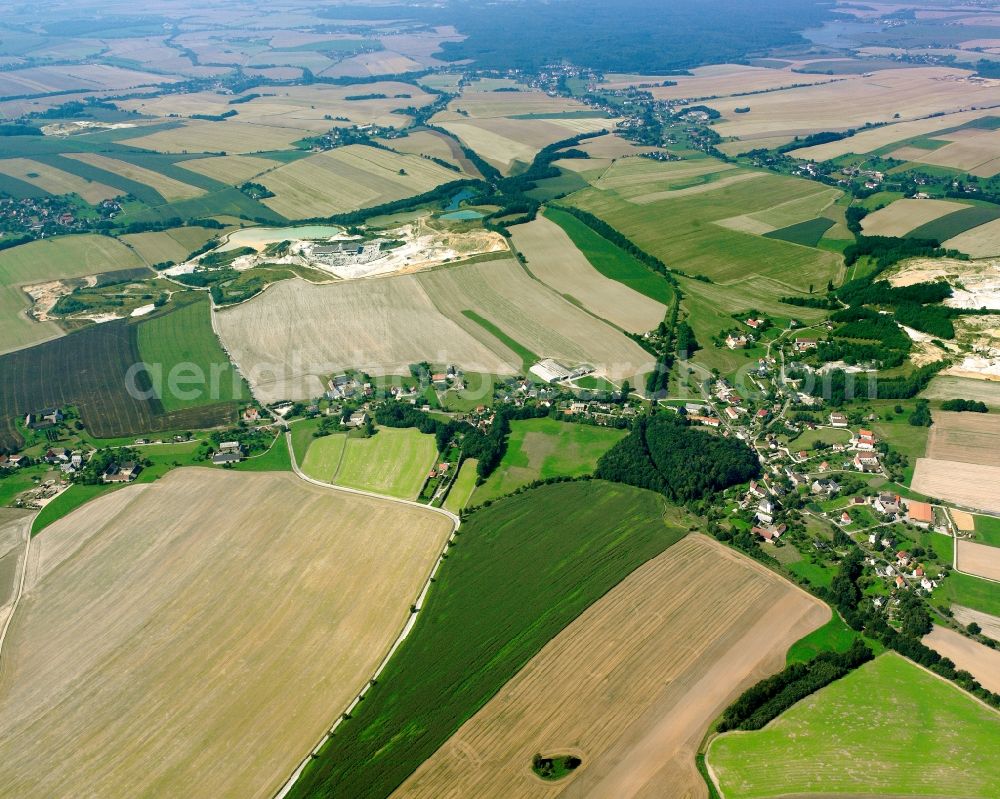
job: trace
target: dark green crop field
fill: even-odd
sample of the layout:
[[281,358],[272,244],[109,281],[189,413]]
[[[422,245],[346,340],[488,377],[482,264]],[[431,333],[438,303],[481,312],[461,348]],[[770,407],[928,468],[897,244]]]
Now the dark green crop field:
[[[21,437],[15,426],[16,417],[51,406],[76,405],[90,433],[99,438],[110,438],[162,431],[213,426],[233,420],[235,405],[225,402],[167,413],[158,399],[132,395],[128,390],[129,369],[140,361],[135,325],[117,320],[92,326],[46,343],[0,356],[0,447],[13,448],[21,445]],[[137,377],[136,386],[143,389],[142,377]]]
[[381,798],[388,795],[494,695],[541,648],[588,607],[638,567],[683,537],[686,529],[677,512],[655,493],[598,480],[548,485],[508,498],[474,514],[462,527],[415,626],[367,696],[294,786],[291,797]]

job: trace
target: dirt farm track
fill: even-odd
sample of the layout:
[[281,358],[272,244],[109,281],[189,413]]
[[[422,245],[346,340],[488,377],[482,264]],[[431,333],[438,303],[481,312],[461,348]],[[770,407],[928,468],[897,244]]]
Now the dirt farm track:
[[365,683],[398,634],[452,527],[444,516],[387,501],[325,490],[283,473],[233,473],[185,467],[152,484],[124,488],[96,500],[49,527],[32,542],[24,597],[13,619],[0,664],[0,794],[31,799],[90,796],[271,797],[311,747]]

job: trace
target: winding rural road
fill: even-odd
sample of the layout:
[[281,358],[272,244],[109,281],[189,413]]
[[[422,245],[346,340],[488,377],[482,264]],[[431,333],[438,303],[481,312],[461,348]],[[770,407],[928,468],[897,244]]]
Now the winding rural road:
[[292,468],[295,474],[304,481],[324,489],[381,500],[429,511],[445,516],[453,523],[453,529],[411,608],[409,616],[401,631],[365,685],[299,764],[279,790],[274,795],[274,799],[284,799],[289,793],[309,762],[317,756],[320,750],[334,733],[339,725],[355,708],[375,682],[399,647],[412,631],[434,578],[443,560],[443,556],[453,541],[461,523],[460,518],[452,512],[413,501],[362,490],[338,486],[309,477],[299,467],[294,452],[288,423],[282,419]]

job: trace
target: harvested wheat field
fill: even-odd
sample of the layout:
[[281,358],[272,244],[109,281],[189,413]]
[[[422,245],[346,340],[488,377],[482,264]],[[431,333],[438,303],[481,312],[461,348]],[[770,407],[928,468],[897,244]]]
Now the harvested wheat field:
[[22,180],[36,186],[53,195],[60,195],[72,193],[77,194],[89,203],[95,203],[118,196],[125,192],[95,181],[89,180],[39,162],[24,158],[9,158],[0,160],[0,173]]
[[934,413],[934,422],[929,435],[926,456],[935,459],[961,461],[966,463],[1000,467],[1000,415],[938,411]]
[[690,75],[671,76],[670,82],[676,85],[659,86],[664,80],[663,76],[652,76],[617,74],[607,74],[601,88],[620,88],[645,84],[651,87],[646,89],[658,100],[664,100],[718,97],[736,94],[741,96],[751,92],[769,91],[794,85],[821,83],[844,79],[821,74],[792,73],[789,68],[779,69],[732,64],[715,64],[690,70]]
[[790,153],[796,157],[809,160],[823,161],[851,153],[868,153],[894,143],[964,124],[992,114],[991,110],[975,110],[947,114],[930,118],[898,122],[862,131],[851,137],[795,150]]
[[323,216],[381,204],[426,192],[441,184],[460,179],[460,175],[433,162],[415,155],[399,154],[362,145],[349,145],[292,162],[262,176],[259,181],[277,196],[263,200],[266,205],[290,219]]
[[178,162],[177,166],[230,185],[238,185],[280,166],[282,162],[270,159],[252,156],[230,155],[199,158]]
[[[667,797],[682,799],[707,796],[705,785],[695,768],[695,752],[710,722],[742,689],[783,666],[788,645],[826,622],[830,614],[828,607],[761,566],[706,537],[693,534],[637,570],[558,635],[394,794],[395,799],[444,796],[507,797]],[[534,754],[576,754],[584,762],[572,775],[557,782],[544,782],[533,774],[530,764]]]
[[[1000,582],[1000,547],[996,547],[960,539],[957,542],[957,558],[955,566],[960,571]],[[989,488],[983,487],[988,493]]]
[[964,204],[945,200],[925,199],[900,199],[866,216],[862,222],[864,234],[870,236],[891,236],[900,237],[924,224],[949,214],[970,207]]
[[496,352],[499,357],[504,357],[508,347],[480,323],[463,312],[470,311],[480,316],[534,355],[561,359],[573,364],[589,363],[601,375],[616,381],[645,372],[653,365],[651,356],[625,335],[582,310],[543,284],[531,278],[520,264],[511,259],[465,265],[421,273],[416,278],[440,311]]
[[993,130],[964,129],[950,134],[944,134],[940,138],[950,142],[942,147],[932,150],[925,150],[915,160],[924,163],[958,169],[980,177],[991,177],[1000,171],[1000,132]]
[[[159,131],[149,135],[129,140],[129,145],[166,153],[206,152],[215,153],[251,153],[291,148],[293,142],[303,137],[301,130],[261,124],[252,124],[227,120],[223,122],[205,121],[193,121],[172,129]],[[314,126],[321,131],[326,125]]]
[[921,640],[924,644],[955,663],[958,669],[968,671],[988,690],[1000,693],[1000,653],[960,634],[951,629],[934,625],[933,630]]
[[848,79],[800,88],[779,90],[746,98],[750,113],[736,114],[733,99],[707,101],[707,105],[720,111],[724,118],[713,126],[721,136],[749,137],[800,134],[812,131],[839,130],[859,127],[868,122],[891,122],[897,113],[903,121],[941,112],[954,112],[976,106],[996,105],[1000,100],[1000,81],[973,82],[968,71],[941,67],[914,67],[879,71],[869,76],[853,76]]
[[288,280],[274,285],[250,301],[215,313],[215,326],[228,351],[263,401],[317,397],[326,389],[320,379],[344,368],[360,368],[371,374],[406,374],[409,364],[427,360],[434,363],[456,363],[467,371],[491,374],[516,374],[521,359],[498,343],[487,346],[439,311],[427,292],[412,274],[395,277],[341,282],[318,286],[299,280]]
[[965,626],[973,622],[977,623],[985,635],[1000,642],[1000,617],[952,603],[951,609],[957,622]]
[[204,194],[204,190],[169,177],[163,174],[123,161],[94,153],[67,153],[66,157],[75,159],[103,170],[146,185],[158,193],[168,202],[190,199]]
[[929,496],[956,503],[964,506],[996,513],[1000,513],[1000,493],[990,487],[1000,485],[1000,466],[994,466],[928,458],[918,458],[911,484],[913,490]]
[[35,541],[40,550],[30,590],[15,615],[4,650],[5,667],[0,678],[0,781],[6,794],[23,797],[100,796],[270,797],[366,681],[393,643],[452,526],[444,515],[311,486],[289,474],[253,474],[189,468],[172,472],[155,484],[128,487],[96,500],[46,529]]
[[570,297],[592,313],[627,331],[641,333],[655,328],[664,318],[666,310],[665,306],[598,272],[557,224],[541,216],[529,223],[512,228],[514,246],[527,258],[530,273],[560,294]]

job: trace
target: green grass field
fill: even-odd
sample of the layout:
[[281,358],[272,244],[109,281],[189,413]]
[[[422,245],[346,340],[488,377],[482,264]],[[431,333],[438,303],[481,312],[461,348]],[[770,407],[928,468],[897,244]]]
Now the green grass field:
[[805,662],[811,659],[821,652],[825,651],[846,652],[858,635],[855,631],[850,628],[835,611],[831,619],[826,624],[799,640],[789,648],[786,658],[788,663]]
[[292,471],[291,458],[284,433],[279,433],[269,449],[264,453],[250,457],[236,464],[232,468],[238,471],[260,472],[275,471]]
[[683,537],[687,528],[678,511],[652,492],[598,480],[542,486],[476,512],[463,526],[442,567],[412,631],[362,703],[308,767],[289,795],[296,798],[318,796],[366,799],[386,797],[531,659],[546,643],[633,570]]
[[934,604],[945,608],[954,603],[1000,617],[1000,594],[995,583],[966,574],[956,572],[952,572],[932,594]]
[[[757,275],[772,280],[770,291],[752,296],[755,304],[759,296],[773,299],[791,293],[808,291],[809,284],[824,288],[830,279],[837,280],[842,270],[840,258],[835,254],[718,225],[713,222],[765,211],[781,206],[785,217],[796,199],[811,209],[816,193],[815,183],[766,173],[731,184],[726,176],[716,181],[718,188],[671,197],[660,192],[665,186],[655,182],[621,187],[608,181],[609,188],[589,188],[571,195],[566,201],[603,219],[645,250],[663,259],[668,265],[692,274],[703,274],[717,282],[727,284]],[[663,196],[653,201],[634,202],[650,195]]]
[[791,225],[763,234],[767,238],[777,239],[805,246],[815,247],[834,224],[834,220],[824,217],[819,217]]
[[977,542],[993,546],[1000,547],[1000,518],[996,517],[977,515],[975,518],[975,538]]
[[[138,327],[138,342],[140,355],[150,369],[151,375],[160,374],[160,383],[152,382],[165,410],[170,411],[222,402],[241,401],[249,398],[249,392],[241,377],[222,348],[211,326],[210,309],[207,295],[199,294],[195,300],[165,314],[140,323]],[[185,382],[188,375],[192,375],[190,381]]]
[[315,479],[326,482],[331,482],[340,465],[348,438],[345,434],[337,433],[313,439],[301,462],[300,467],[305,474]]
[[[348,438],[340,467],[333,480],[337,485],[384,494],[406,499],[413,499],[417,497],[429,471],[435,463],[437,452],[434,436],[422,434],[413,428],[378,428],[377,434],[369,438]],[[310,446],[306,459],[316,445],[318,440]]]
[[669,306],[673,298],[673,289],[664,277],[653,272],[647,267],[572,215],[556,208],[549,208],[544,211],[544,216],[561,227],[593,266],[604,276],[617,281],[654,300]]
[[592,473],[598,458],[626,434],[624,430],[562,422],[549,418],[512,421],[507,449],[500,464],[484,484],[477,488],[473,498],[474,504],[505,495],[535,480],[559,476],[575,477]]
[[457,514],[467,505],[474,491],[477,477],[476,469],[478,464],[477,459],[467,459],[462,464],[458,475],[449,491],[444,504],[445,509]]
[[1000,715],[955,687],[893,653],[886,653],[792,707],[761,731],[726,734],[712,741],[706,757],[728,799],[753,799],[780,796],[859,796],[1000,797],[1000,767],[996,755],[1000,748]]
[[[815,442],[824,442],[832,445],[836,443],[846,444],[851,439],[851,432],[846,429],[819,428],[814,430],[805,430],[788,445],[794,450],[810,450]],[[830,453],[831,459],[836,457],[835,453]]]

